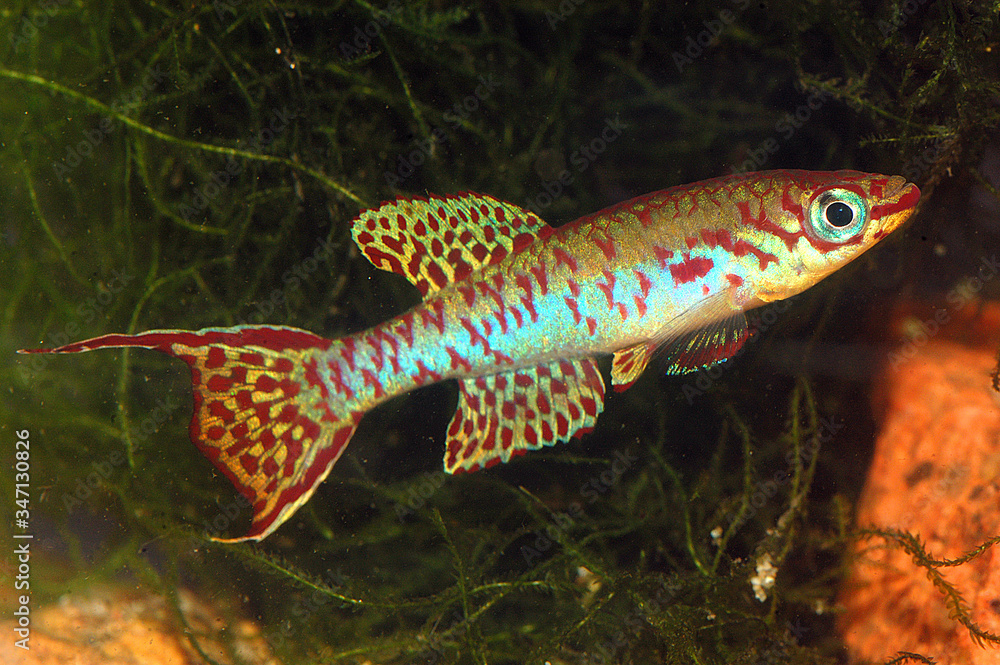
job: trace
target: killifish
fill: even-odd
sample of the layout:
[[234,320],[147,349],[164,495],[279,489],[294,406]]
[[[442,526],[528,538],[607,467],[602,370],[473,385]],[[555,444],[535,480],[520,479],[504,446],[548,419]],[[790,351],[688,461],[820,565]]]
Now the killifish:
[[421,386],[456,378],[459,404],[446,432],[444,467],[448,474],[485,468],[531,450],[565,441],[592,428],[605,403],[605,380],[597,360],[611,354],[610,381],[615,390],[626,390],[659,352],[668,374],[695,371],[732,358],[749,336],[745,311],[801,292],[851,261],[901,225],[913,212],[921,192],[901,177],[855,172],[770,171],[727,176],[638,196],[555,229],[521,207],[479,194],[401,198],[360,214],[353,222],[352,235],[362,254],[376,267],[403,275],[424,295],[420,305],[369,329],[334,340],[284,325],[246,325],[190,331],[156,330],[133,335],[111,334],[38,352],[71,353],[111,347],[151,348],[186,361],[194,388],[193,442],[253,505],[250,532],[232,541],[260,540],[272,533],[311,497],[343,452],[364,414],[380,403]]

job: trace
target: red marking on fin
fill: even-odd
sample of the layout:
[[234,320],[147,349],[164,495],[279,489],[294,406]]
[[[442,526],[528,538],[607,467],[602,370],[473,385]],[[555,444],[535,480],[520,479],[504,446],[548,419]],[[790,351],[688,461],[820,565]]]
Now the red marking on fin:
[[[189,429],[192,441],[252,504],[254,513],[251,527],[247,534],[229,541],[260,540],[274,531],[307,501],[341,455],[361,416],[349,402],[338,400],[333,406],[337,414],[330,419],[329,390],[318,368],[326,364],[333,342],[303,330],[274,326],[241,326],[232,328],[189,331],[152,331],[135,335],[109,335],[69,344],[47,352],[73,353],[103,348],[134,347],[153,349],[184,360],[191,370],[195,411]],[[274,455],[282,449],[285,461],[280,465]],[[260,419],[255,428],[247,427],[251,419]],[[249,453],[257,445],[263,454]]]

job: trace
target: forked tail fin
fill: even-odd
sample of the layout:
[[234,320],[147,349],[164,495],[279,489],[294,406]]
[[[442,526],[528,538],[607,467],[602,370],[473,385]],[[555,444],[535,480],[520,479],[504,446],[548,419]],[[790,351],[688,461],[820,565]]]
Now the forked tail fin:
[[252,504],[254,514],[250,530],[244,537],[222,540],[229,542],[265,539],[307,501],[341,455],[354,432],[363,412],[341,399],[333,399],[318,367],[335,342],[295,328],[276,326],[239,326],[195,331],[158,330],[135,335],[112,334],[51,349],[32,349],[24,353],[73,353],[102,348],[135,347],[154,349],[184,360],[191,369],[195,409],[189,430],[192,441]]

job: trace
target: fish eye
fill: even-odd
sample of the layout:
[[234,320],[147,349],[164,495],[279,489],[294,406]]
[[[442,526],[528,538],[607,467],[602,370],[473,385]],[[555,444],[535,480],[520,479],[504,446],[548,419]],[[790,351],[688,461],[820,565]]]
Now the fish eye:
[[850,225],[854,218],[854,213],[852,208],[846,204],[840,201],[835,201],[825,207],[824,216],[827,222],[832,226],[838,228],[843,228]]
[[863,198],[853,191],[833,187],[815,198],[810,208],[809,221],[812,232],[821,239],[832,242],[843,242],[855,236],[864,227],[868,214],[867,206]]

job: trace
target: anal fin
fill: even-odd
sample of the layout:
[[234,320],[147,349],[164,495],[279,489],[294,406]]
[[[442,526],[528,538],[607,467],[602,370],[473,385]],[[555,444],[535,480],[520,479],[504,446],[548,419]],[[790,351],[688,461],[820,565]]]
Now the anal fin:
[[459,405],[449,426],[444,463],[445,470],[450,473],[469,471],[508,461],[514,456],[544,446],[555,444],[593,427],[599,414],[603,409],[605,386],[596,362],[592,357],[574,360],[560,360],[530,368],[467,379],[460,382]]

